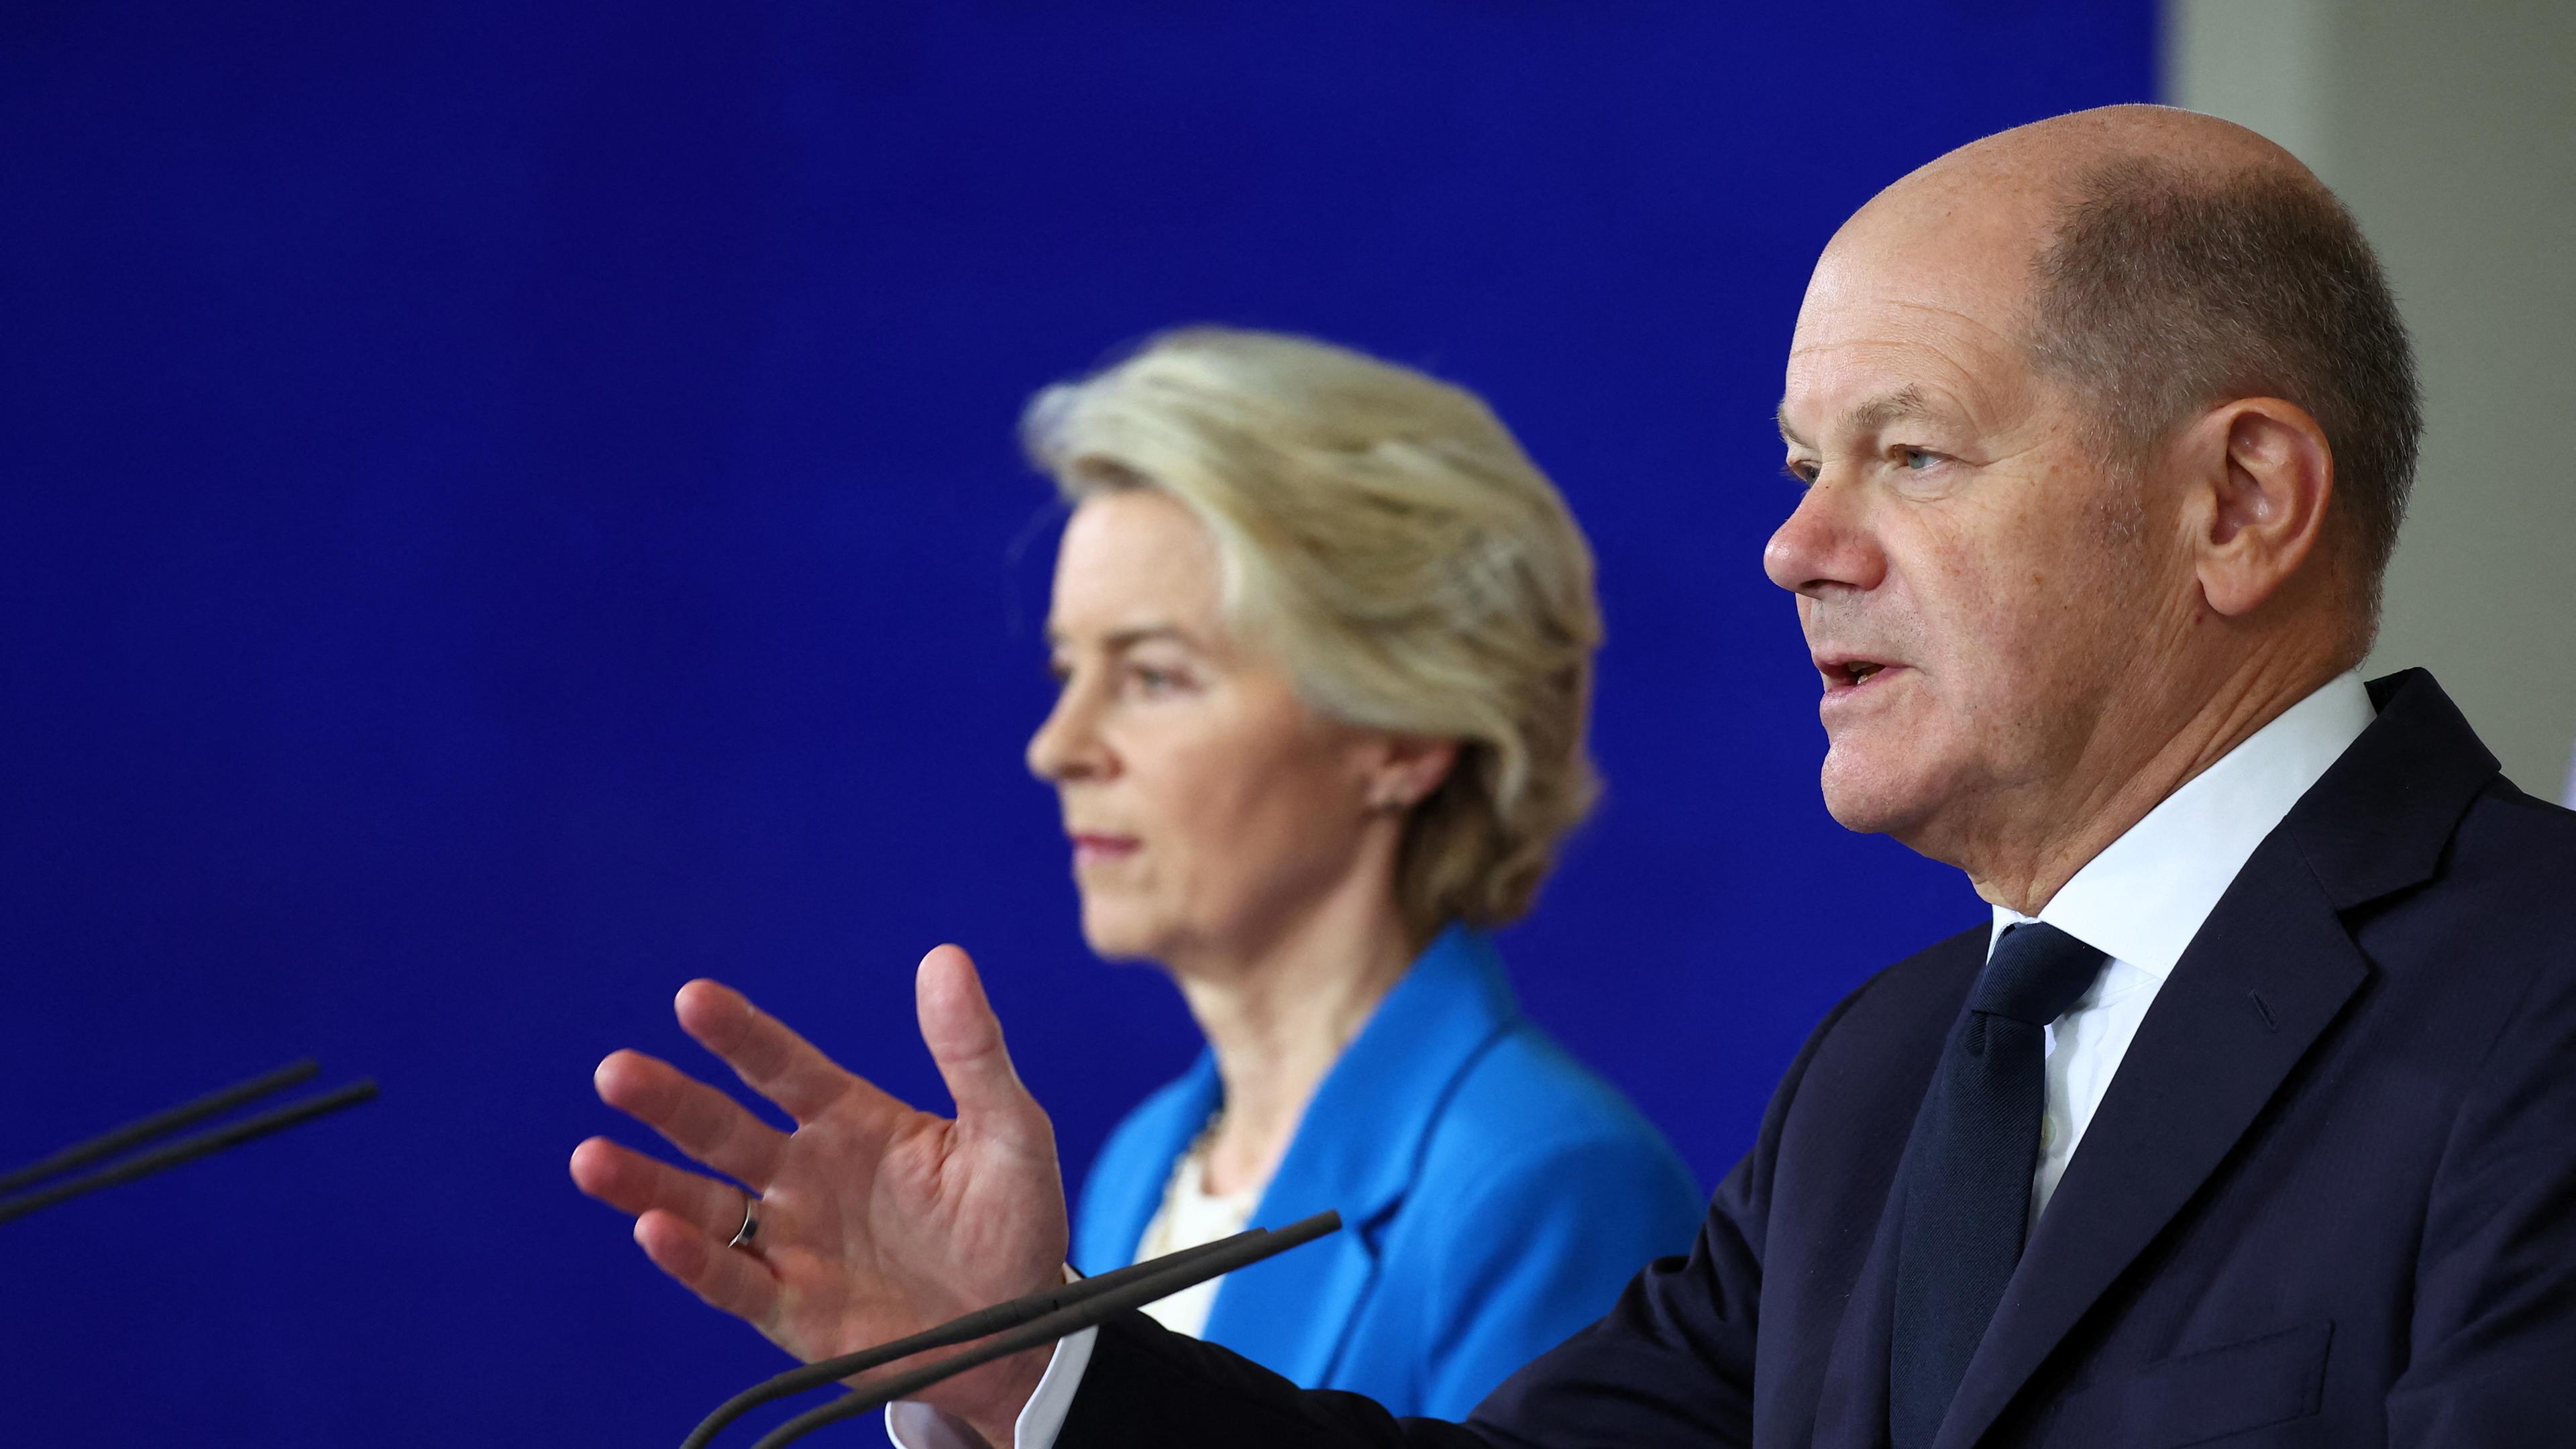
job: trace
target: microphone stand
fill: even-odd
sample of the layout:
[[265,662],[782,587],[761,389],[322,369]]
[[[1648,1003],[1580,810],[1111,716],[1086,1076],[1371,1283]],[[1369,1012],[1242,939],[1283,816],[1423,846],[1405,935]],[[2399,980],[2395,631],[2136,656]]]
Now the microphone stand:
[[803,1413],[781,1425],[757,1442],[753,1449],[779,1449],[821,1427],[879,1409],[974,1367],[1061,1339],[1130,1310],[1340,1230],[1339,1214],[1327,1211],[1275,1230],[1259,1229],[979,1310],[920,1334],[783,1373],[731,1399],[702,1422],[683,1444],[683,1449],[704,1449],[719,1431],[756,1406],[921,1352],[998,1334],[977,1347],[933,1365],[901,1374]]
[[[681,1449],[705,1449],[722,1430],[756,1408],[921,1352],[965,1342],[1015,1327],[1107,1288],[1116,1287],[1210,1253],[1238,1240],[1228,1238],[1120,1269],[973,1312],[924,1332],[852,1353],[803,1365],[775,1376],[734,1396],[705,1418],[682,1443]],[[1268,1229],[1257,1229],[1238,1238],[1266,1236]]]
[[0,1205],[0,1222],[6,1222],[96,1190],[126,1182],[274,1133],[375,1097],[379,1089],[373,1079],[362,1079],[332,1091],[169,1142],[85,1174],[24,1191],[14,1191],[89,1165],[308,1079],[318,1072],[317,1063],[304,1059],[117,1128],[57,1152],[38,1162],[0,1176]]

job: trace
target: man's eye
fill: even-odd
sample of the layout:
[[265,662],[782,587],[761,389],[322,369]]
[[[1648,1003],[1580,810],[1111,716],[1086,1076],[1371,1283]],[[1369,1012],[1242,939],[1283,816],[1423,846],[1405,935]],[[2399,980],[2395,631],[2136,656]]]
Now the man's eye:
[[1156,695],[1169,693],[1182,687],[1186,682],[1180,672],[1141,665],[1131,668],[1131,677],[1139,689],[1147,695]]
[[1819,470],[1818,465],[1810,460],[1793,460],[1784,465],[1783,472],[1790,479],[1804,488],[1814,487]]
[[1904,466],[1911,471],[1923,471],[1942,461],[1942,455],[1918,448],[1902,448],[1898,450]]

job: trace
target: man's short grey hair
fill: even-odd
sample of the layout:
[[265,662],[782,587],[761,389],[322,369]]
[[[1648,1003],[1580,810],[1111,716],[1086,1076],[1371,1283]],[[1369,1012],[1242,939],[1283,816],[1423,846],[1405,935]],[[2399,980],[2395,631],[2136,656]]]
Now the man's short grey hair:
[[2324,186],[2303,175],[2245,171],[2211,178],[2162,159],[2131,156],[2098,167],[2081,177],[2037,263],[2032,342],[2039,368],[2091,400],[2101,441],[2112,456],[2143,464],[2179,424],[2207,408],[2237,398],[2271,396],[2296,404],[2316,418],[2333,453],[2334,493],[2329,516],[2375,626],[2382,578],[2398,537],[2415,471],[2423,413],[2412,348],[2380,264],[2348,210]]

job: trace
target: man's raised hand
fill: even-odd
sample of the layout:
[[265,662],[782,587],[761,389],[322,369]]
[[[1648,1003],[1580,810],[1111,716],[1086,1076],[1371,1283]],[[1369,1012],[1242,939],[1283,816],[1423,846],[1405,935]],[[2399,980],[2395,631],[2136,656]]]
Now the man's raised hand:
[[[573,1152],[571,1174],[581,1190],[635,1217],[634,1238],[667,1274],[808,1362],[856,1350],[1060,1282],[1068,1235],[1051,1124],[1011,1067],[1000,1029],[965,951],[942,945],[923,958],[916,983],[920,1029],[958,1109],[954,1120],[914,1110],[839,1065],[733,990],[703,979],[681,988],[674,1005],[682,1027],[797,1123],[781,1134],[722,1092],[647,1054],[622,1050],[603,1060],[594,1078],[600,1095],[733,1184],[679,1168],[596,1137]],[[931,1399],[1001,1444],[1047,1362],[1041,1350],[976,1370],[941,1385]],[[747,1189],[758,1196],[759,1234],[746,1250],[727,1246],[743,1223]]]

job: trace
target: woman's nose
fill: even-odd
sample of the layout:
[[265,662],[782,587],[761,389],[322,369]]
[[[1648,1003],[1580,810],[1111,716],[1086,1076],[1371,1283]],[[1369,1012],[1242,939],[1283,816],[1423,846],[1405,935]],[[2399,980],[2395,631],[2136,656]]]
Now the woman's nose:
[[1851,487],[1820,481],[1807,489],[1796,508],[1770,538],[1763,555],[1765,572],[1775,585],[1807,596],[1837,586],[1867,590],[1876,586],[1885,574],[1885,561]]
[[1026,752],[1026,763],[1032,774],[1044,781],[1059,782],[1096,773],[1101,753],[1096,730],[1096,708],[1088,698],[1088,691],[1077,682],[1068,682],[1030,740]]

